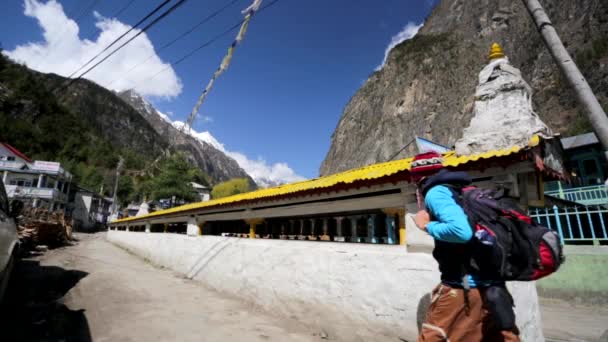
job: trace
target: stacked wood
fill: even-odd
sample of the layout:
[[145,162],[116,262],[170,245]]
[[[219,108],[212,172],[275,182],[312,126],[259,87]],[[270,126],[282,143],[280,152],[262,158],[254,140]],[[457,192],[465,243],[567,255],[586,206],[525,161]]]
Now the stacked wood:
[[72,232],[72,226],[68,221],[63,213],[59,212],[51,212],[43,208],[25,208],[18,220],[18,235],[22,247],[26,249],[33,249],[37,246],[41,245],[45,245],[51,248],[59,247],[67,244],[71,238]]

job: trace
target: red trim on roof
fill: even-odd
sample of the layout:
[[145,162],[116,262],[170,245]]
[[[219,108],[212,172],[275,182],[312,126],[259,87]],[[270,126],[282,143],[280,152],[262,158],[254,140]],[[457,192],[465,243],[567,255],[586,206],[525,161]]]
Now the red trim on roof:
[[28,162],[30,163],[34,162],[31,159],[17,149],[7,143],[0,143],[1,144],[14,154],[20,158],[23,159]]

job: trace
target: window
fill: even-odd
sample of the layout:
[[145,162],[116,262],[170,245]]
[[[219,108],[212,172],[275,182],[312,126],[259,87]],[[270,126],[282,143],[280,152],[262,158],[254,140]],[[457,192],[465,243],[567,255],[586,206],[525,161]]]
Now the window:
[[32,179],[18,178],[17,179],[13,179],[9,181],[9,184],[12,185],[23,186],[27,187],[31,187],[32,185]]
[[10,161],[15,161],[15,157],[13,156],[7,156],[7,160]]

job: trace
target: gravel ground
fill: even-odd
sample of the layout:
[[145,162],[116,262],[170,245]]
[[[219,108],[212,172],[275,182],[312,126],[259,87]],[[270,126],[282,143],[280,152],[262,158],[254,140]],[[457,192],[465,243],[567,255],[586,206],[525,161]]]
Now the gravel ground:
[[273,317],[237,300],[207,289],[200,284],[180,277],[169,271],[157,268],[105,241],[105,233],[76,235],[78,241],[72,246],[48,251],[43,254],[21,260],[17,267],[17,272],[10,286],[7,300],[2,311],[2,322],[4,326],[0,334],[10,338],[0,337],[1,341],[317,341],[323,340],[322,332],[308,330],[297,322]]
[[[323,332],[289,319],[275,317],[235,298],[227,297],[165,269],[159,269],[107,242],[104,233],[76,235],[77,241],[73,245],[24,258],[19,262],[0,314],[0,341],[241,341],[359,341],[355,336],[328,336]],[[608,342],[608,309],[600,308],[577,307],[565,302],[541,300],[544,333],[548,341],[595,341]]]

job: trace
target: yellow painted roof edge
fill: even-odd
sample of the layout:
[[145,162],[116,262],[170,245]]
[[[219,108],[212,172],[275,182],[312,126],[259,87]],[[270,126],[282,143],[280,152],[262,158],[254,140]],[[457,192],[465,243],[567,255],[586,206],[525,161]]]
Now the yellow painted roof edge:
[[[409,170],[412,158],[410,158],[380,163],[358,168],[327,176],[293,183],[286,184],[275,187],[263,189],[209,201],[192,203],[164,210],[156,211],[152,213],[136,217],[129,217],[113,221],[112,223],[118,223],[144,219],[197,209],[257,199],[268,198],[311,190],[331,187],[341,183],[348,184],[356,181],[376,179],[392,175],[398,172]],[[444,166],[455,167],[473,161],[505,156],[519,152],[522,148],[517,145],[507,149],[495,150],[472,155],[458,156],[452,151],[443,154],[444,158]],[[539,145],[541,140],[539,136],[535,135],[528,142],[528,147],[533,147]]]

